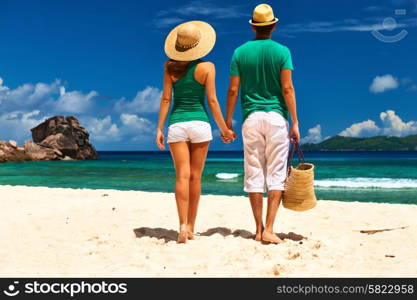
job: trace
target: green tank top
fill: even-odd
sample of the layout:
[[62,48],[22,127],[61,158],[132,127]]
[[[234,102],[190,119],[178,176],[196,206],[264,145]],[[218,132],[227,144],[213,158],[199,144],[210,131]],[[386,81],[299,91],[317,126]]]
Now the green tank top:
[[193,121],[199,121],[210,122],[204,102],[205,96],[205,86],[196,81],[194,77],[194,72],[197,65],[201,60],[196,60],[189,63],[185,75],[175,82],[173,84],[173,95],[174,101],[169,120],[169,125],[180,122]]

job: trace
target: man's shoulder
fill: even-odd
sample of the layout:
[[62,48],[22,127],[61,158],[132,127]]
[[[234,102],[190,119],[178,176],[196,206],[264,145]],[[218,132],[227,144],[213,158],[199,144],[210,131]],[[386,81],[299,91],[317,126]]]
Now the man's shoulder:
[[[272,47],[278,50],[285,51],[290,51],[288,47],[274,40],[270,39],[268,41],[267,39],[267,44],[264,44],[265,46]],[[254,45],[254,42],[256,42],[256,40],[251,40],[244,43],[235,49],[235,53],[241,52],[247,50],[249,50],[250,51]]]
[[288,47],[287,46],[280,43],[276,41],[272,40],[270,40],[272,45],[277,49],[283,51],[290,51]]
[[249,47],[250,47],[250,45],[251,41],[248,41],[244,43],[236,48],[234,52],[237,53],[243,51]]

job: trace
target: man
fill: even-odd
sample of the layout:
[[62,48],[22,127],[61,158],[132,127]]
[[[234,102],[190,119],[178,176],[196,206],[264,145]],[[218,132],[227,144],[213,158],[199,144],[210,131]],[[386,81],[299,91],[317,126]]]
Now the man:
[[[242,133],[244,148],[244,157],[245,179],[244,190],[249,196],[256,224],[256,233],[255,240],[273,243],[279,243],[283,241],[274,233],[273,228],[276,214],[280,203],[286,177],[287,161],[290,138],[292,142],[299,141],[300,137],[296,109],[295,93],[292,81],[292,74],[293,66],[290,52],[288,48],[276,42],[271,40],[271,34],[275,30],[278,19],[274,17],[272,8],[266,4],[260,4],[254,10],[253,17],[249,22],[256,35],[255,39],[247,42],[235,50],[230,69],[230,84],[228,92],[226,123],[232,129],[233,114],[240,88],[243,117]],[[262,211],[263,193],[266,192],[265,181],[268,188],[268,203],[265,227],[262,220]],[[288,112],[291,118],[292,126],[289,135]]]

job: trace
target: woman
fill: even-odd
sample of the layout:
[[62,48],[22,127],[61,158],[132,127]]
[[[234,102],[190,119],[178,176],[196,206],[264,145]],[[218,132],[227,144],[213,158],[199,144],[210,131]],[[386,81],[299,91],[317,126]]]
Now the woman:
[[216,96],[215,81],[215,66],[210,62],[199,60],[211,51],[215,42],[215,31],[209,24],[199,21],[193,21],[179,25],[170,32],[165,43],[165,51],[170,60],[166,61],[164,76],[163,92],[160,106],[159,119],[156,137],[156,143],[161,150],[165,149],[163,130],[165,120],[169,111],[173,93],[174,103],[169,120],[168,135],[168,143],[174,163],[176,174],[175,194],[179,218],[180,227],[177,242],[182,243],[194,238],[194,229],[201,189],[201,175],[204,167],[209,145],[212,137],[208,114],[204,104],[204,98],[206,93],[208,105],[219,128],[224,141],[229,142],[234,139],[234,134],[226,125]]

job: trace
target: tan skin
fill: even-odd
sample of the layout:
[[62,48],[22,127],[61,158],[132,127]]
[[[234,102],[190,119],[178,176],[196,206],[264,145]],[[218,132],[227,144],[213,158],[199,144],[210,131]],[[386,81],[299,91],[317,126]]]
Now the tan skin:
[[[175,194],[180,226],[177,242],[184,243],[189,239],[194,239],[194,233],[195,223],[201,191],[201,176],[203,171],[210,142],[197,143],[183,142],[169,143],[170,151],[173,159],[176,172]],[[209,62],[202,62],[197,65],[194,74],[196,81],[205,86],[207,102],[214,119],[220,130],[223,141],[227,143],[233,141],[235,135],[232,130],[228,128],[224,120],[216,94],[215,79],[215,68],[213,63]],[[164,75],[164,81],[163,92],[161,100],[158,125],[156,136],[156,144],[161,151],[165,149],[164,140],[163,127],[171,105],[172,99],[172,83],[179,79],[171,76],[165,70]]]
[[[273,190],[268,192],[268,203],[265,227],[263,224],[262,215],[263,193],[249,193],[250,201],[256,225],[256,229],[255,240],[274,243],[279,243],[283,241],[273,232],[273,227],[277,211],[281,202],[282,192],[283,191]],[[288,69],[282,69],[280,76],[280,81],[283,94],[291,118],[292,124],[290,131],[291,142],[300,141],[299,125],[297,116],[295,92],[292,80],[292,71]],[[231,76],[230,81],[227,100],[226,123],[229,128],[232,129],[233,114],[236,106],[240,85],[240,76]],[[271,35],[260,35],[256,34],[256,39],[264,39],[271,38]],[[252,30],[256,33],[254,26]],[[274,25],[274,27],[272,31],[276,30]]]

